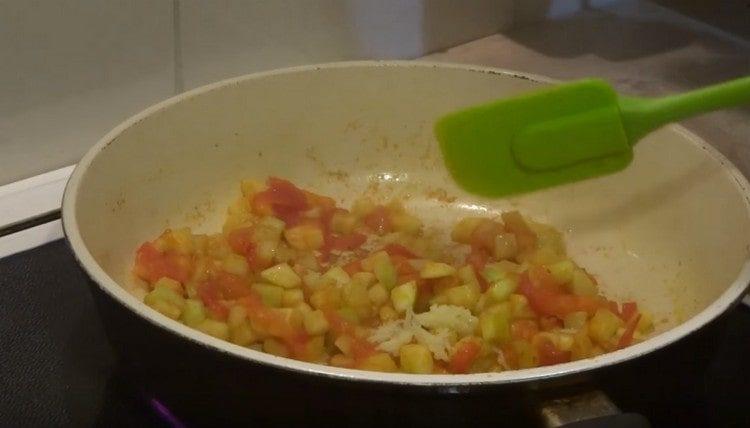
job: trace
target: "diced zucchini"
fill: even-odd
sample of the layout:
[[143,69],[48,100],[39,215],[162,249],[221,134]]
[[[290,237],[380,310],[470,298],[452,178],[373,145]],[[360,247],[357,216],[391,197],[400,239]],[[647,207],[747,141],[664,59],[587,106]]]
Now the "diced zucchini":
[[247,260],[243,257],[237,254],[231,253],[225,257],[222,261],[222,266],[223,270],[227,272],[235,275],[244,276],[248,274],[249,270],[249,266]]
[[304,275],[303,280],[304,284],[307,288],[311,290],[315,290],[319,288],[323,283],[321,274],[317,272],[311,271],[313,272],[308,272]]
[[162,284],[160,284],[144,297],[144,303],[149,306],[168,317],[174,319],[179,319],[185,304],[185,299],[171,288]]
[[249,179],[245,179],[241,181],[240,185],[242,196],[249,199],[257,193],[263,190],[265,186],[260,181]]
[[514,319],[532,319],[536,318],[536,314],[533,311],[529,305],[528,299],[524,295],[518,294],[512,294],[509,296],[509,300],[511,307],[511,314]]
[[[175,292],[179,296],[181,296],[183,288],[180,282],[168,277],[160,277],[154,284],[154,289],[159,288],[164,288],[169,289]],[[180,304],[176,300],[171,303]]]
[[335,233],[342,234],[348,234],[354,231],[357,226],[357,217],[353,214],[346,212],[337,212],[332,215],[331,221],[331,228]]
[[395,231],[413,235],[418,233],[422,227],[422,222],[416,217],[410,214],[406,213],[395,213],[390,215],[390,219],[393,227]]
[[387,305],[383,305],[379,310],[378,314],[380,319],[383,323],[394,320],[398,318],[398,314],[393,307]]
[[388,291],[381,283],[377,283],[368,289],[368,296],[373,305],[379,306],[383,305],[388,301],[389,295]]
[[598,309],[589,322],[588,332],[592,339],[603,347],[610,345],[618,330],[623,325],[623,321],[614,313],[606,309]]
[[286,345],[282,342],[274,338],[267,338],[263,343],[263,351],[270,354],[283,357],[289,357],[290,353]]
[[594,296],[598,294],[598,289],[596,285],[590,278],[586,272],[581,269],[575,269],[573,273],[573,277],[571,282],[569,283],[570,291],[574,294],[584,296]]
[[518,253],[518,243],[515,235],[511,233],[500,233],[495,237],[494,248],[494,255],[496,259],[501,260],[514,258]]
[[258,293],[260,295],[263,302],[266,306],[275,307],[281,307],[283,300],[284,289],[280,287],[274,285],[261,283],[256,283],[251,285],[251,289]]
[[345,303],[350,306],[356,308],[365,307],[369,307],[371,303],[370,300],[367,287],[361,283],[352,281],[344,286],[342,290]]
[[253,238],[255,242],[269,241],[275,244],[279,242],[285,227],[285,223],[281,220],[272,216],[265,216],[256,224],[253,230]]
[[337,309],[338,315],[343,319],[348,322],[354,324],[358,324],[360,320],[357,312],[354,308],[347,306]]
[[398,367],[392,357],[386,353],[378,353],[368,357],[361,361],[358,367],[363,370],[368,370],[384,372],[394,372],[398,371]]
[[292,248],[284,242],[280,242],[276,247],[273,257],[273,261],[276,263],[287,263],[292,261],[296,258],[297,254],[297,250]]
[[351,213],[355,215],[356,217],[361,218],[365,216],[371,212],[375,207],[375,203],[371,199],[367,198],[362,198],[355,200],[353,204],[351,209]]
[[466,284],[474,284],[479,285],[479,282],[475,274],[473,267],[468,265],[462,267],[457,271],[457,275],[461,283]]
[[349,283],[351,280],[350,276],[339,266],[334,266],[327,271],[322,277],[325,280],[331,281],[339,286]]
[[423,267],[420,272],[420,277],[426,279],[440,278],[453,275],[457,271],[454,267],[449,264],[431,261],[427,261]]
[[308,224],[303,224],[284,230],[284,237],[291,247],[298,250],[316,250],[323,246],[324,240],[323,232],[320,227]]
[[229,328],[226,323],[210,319],[206,319],[196,326],[198,330],[219,339],[226,340],[229,338]]
[[443,294],[447,299],[449,304],[465,307],[470,310],[474,308],[478,300],[480,295],[474,287],[466,284],[456,287],[452,287],[444,291]]
[[327,285],[313,292],[313,293],[310,297],[310,303],[314,308],[321,309],[337,308],[341,306],[342,301],[341,290],[334,286]]
[[345,355],[352,356],[352,349],[354,341],[351,336],[347,335],[342,335],[337,337],[334,342],[334,346],[337,348]]
[[301,286],[301,279],[293,269],[287,263],[281,263],[264,270],[260,273],[261,277],[273,284],[286,288],[293,288]]
[[246,346],[258,340],[257,334],[255,333],[247,322],[244,322],[234,327],[230,327],[230,340],[231,342],[241,346]]
[[388,255],[385,251],[381,251],[372,255],[373,271],[378,281],[385,287],[390,290],[396,285],[397,273]]
[[451,239],[455,242],[466,244],[470,244],[473,232],[485,219],[481,217],[464,217],[454,227],[451,233]]
[[486,265],[482,271],[482,275],[488,282],[492,283],[497,282],[504,279],[508,277],[507,271],[500,265],[496,263],[492,263]]
[[636,327],[637,332],[644,335],[652,333],[654,331],[653,316],[648,312],[641,310],[640,312],[641,316]]
[[512,348],[517,356],[520,368],[528,368],[537,367],[539,364],[539,356],[534,346],[529,342],[525,340],[517,340],[512,342]]
[[359,283],[364,285],[368,287],[376,283],[377,279],[373,273],[369,272],[355,272],[351,277],[351,281]]
[[563,321],[565,328],[570,329],[579,330],[585,327],[588,317],[588,313],[581,311],[573,312],[566,315]]
[[304,294],[302,290],[298,288],[294,289],[284,290],[283,292],[281,305],[285,307],[294,307],[300,303],[304,302]]
[[305,330],[308,334],[313,335],[319,335],[323,334],[327,332],[329,328],[329,324],[324,314],[321,310],[314,310],[303,314],[303,322]]
[[574,341],[571,350],[571,358],[574,360],[578,360],[587,358],[591,356],[592,352],[593,345],[585,329],[583,329],[573,336]]
[[571,260],[564,260],[550,265],[549,264],[548,269],[554,279],[560,284],[565,284],[569,283],[573,280],[576,267]]
[[421,374],[427,374],[432,373],[434,363],[432,354],[426,346],[419,344],[408,344],[402,346],[399,351],[401,369],[406,373]]
[[187,299],[184,306],[180,320],[187,325],[194,328],[203,321],[206,317],[204,306],[202,301],[193,299]]
[[229,313],[227,319],[227,324],[230,328],[239,326],[239,325],[244,323],[246,319],[247,315],[247,310],[243,306],[235,305],[230,308]]
[[417,285],[415,281],[410,281],[400,285],[392,289],[390,294],[393,307],[398,313],[403,313],[408,309],[412,309],[416,300],[417,289]]
[[494,283],[489,287],[488,291],[489,295],[493,300],[497,302],[501,302],[507,300],[510,296],[515,291],[517,287],[517,282],[509,278],[504,278],[499,281]]
[[485,341],[498,343],[502,343],[510,340],[510,320],[511,312],[510,305],[506,303],[497,305],[487,309],[480,315],[479,322],[482,337]]

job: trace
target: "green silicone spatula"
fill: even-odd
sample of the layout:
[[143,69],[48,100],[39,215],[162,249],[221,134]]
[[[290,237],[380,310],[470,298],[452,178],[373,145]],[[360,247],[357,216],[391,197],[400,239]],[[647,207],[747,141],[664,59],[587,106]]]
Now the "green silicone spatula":
[[750,76],[686,93],[659,98],[640,98],[620,96],[604,80],[590,79],[559,85],[513,98],[505,99],[455,112],[439,119],[434,129],[447,166],[457,183],[472,193],[496,197],[526,192],[611,173],[625,168],[633,158],[632,148],[641,138],[662,125],[704,112],[750,102]]

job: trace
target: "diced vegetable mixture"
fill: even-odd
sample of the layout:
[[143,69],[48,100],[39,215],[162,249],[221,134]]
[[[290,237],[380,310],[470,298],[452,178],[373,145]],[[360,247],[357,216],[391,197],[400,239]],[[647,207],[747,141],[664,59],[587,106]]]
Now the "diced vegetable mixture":
[[422,221],[395,201],[383,205],[366,198],[358,199],[349,210],[338,207],[333,199],[304,190],[283,179],[269,178],[265,184],[249,180],[241,182],[241,196],[229,207],[222,233],[211,235],[193,234],[188,228],[169,230],[137,249],[133,273],[149,288],[143,302],[158,312],[216,338],[280,356],[346,368],[424,374],[502,371],[562,363],[594,356],[628,346],[644,338],[653,328],[650,315],[631,302],[619,304],[598,294],[597,279],[567,257],[561,235],[551,227],[534,222],[511,210],[496,218],[466,217],[457,222],[450,233],[450,240],[437,241],[424,234]]

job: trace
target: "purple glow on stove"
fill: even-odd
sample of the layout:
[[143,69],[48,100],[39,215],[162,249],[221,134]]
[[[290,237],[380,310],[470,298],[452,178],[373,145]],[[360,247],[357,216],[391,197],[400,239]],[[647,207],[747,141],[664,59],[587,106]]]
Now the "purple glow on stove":
[[168,423],[171,427],[176,428],[186,428],[186,425],[179,420],[165,405],[155,398],[151,398],[149,401],[150,405],[161,419]]

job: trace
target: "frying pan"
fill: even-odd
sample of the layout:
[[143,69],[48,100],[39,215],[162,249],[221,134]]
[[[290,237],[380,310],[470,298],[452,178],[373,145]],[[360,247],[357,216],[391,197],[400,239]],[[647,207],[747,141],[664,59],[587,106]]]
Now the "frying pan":
[[[273,397],[297,397],[301,388],[310,403],[320,394],[336,394],[350,406],[364,392],[439,397],[487,392],[500,395],[584,381],[592,372],[655,352],[701,328],[737,303],[750,281],[750,185],[738,170],[706,142],[677,125],[654,132],[636,147],[634,161],[628,169],[613,175],[497,201],[467,194],[455,185],[444,168],[431,128],[436,118],[455,109],[521,93],[551,83],[549,79],[490,68],[400,61],[392,62],[354,62],[298,67],[248,75],[199,88],[154,105],[116,127],[85,154],[73,173],[65,192],[62,215],[66,238],[88,277],[109,337],[122,358],[147,380],[175,372],[184,374],[182,395],[200,393],[203,404],[219,398],[228,408],[248,407],[241,394],[251,394],[256,404]],[[382,198],[398,197],[437,231],[446,230],[459,217],[516,209],[534,219],[554,225],[565,234],[569,255],[598,277],[608,298],[632,299],[654,314],[657,332],[644,342],[593,358],[552,366],[495,373],[456,375],[416,375],[370,372],[324,366],[274,356],[225,342],[195,331],[146,307],[132,290],[130,272],[135,248],[167,227],[189,226],[204,232],[218,231],[230,200],[237,196],[239,179],[260,178],[282,176],[305,188],[333,196],[346,206],[364,192]],[[309,416],[313,410],[294,405],[287,414],[267,417]]]

